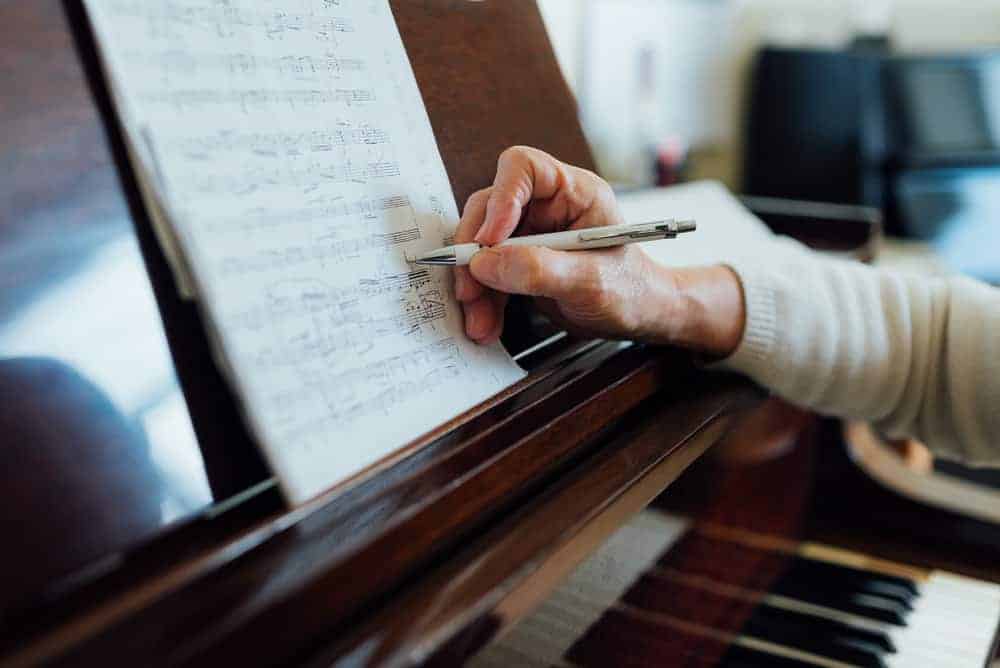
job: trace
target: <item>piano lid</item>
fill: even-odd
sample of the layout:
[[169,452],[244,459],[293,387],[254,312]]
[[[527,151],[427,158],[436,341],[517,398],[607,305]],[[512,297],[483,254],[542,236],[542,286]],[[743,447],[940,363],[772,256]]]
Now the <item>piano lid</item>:
[[[0,557],[0,612],[40,591],[57,588],[59,580],[99,559],[110,565],[116,553],[158,535],[166,527],[192,519],[219,502],[269,477],[252,448],[233,446],[214,457],[201,446],[214,433],[205,411],[196,416],[179,380],[159,309],[190,310],[161,290],[168,303],[158,305],[140,246],[144,245],[154,281],[164,271],[154,246],[134,226],[63,14],[50,3],[6,3],[0,10],[5,59],[0,85],[4,147],[0,157],[0,337],[0,431],[5,437],[0,453],[0,533],[9,538]],[[233,419],[236,410],[230,405],[219,413]]]

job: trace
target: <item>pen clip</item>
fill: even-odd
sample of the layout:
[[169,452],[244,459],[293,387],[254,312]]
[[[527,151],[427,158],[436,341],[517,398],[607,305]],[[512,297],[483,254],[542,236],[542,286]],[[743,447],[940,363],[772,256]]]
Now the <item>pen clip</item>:
[[675,220],[666,220],[656,222],[632,225],[624,229],[620,228],[609,230],[598,228],[582,231],[579,236],[580,242],[587,242],[617,239],[655,239],[676,237],[679,230]]

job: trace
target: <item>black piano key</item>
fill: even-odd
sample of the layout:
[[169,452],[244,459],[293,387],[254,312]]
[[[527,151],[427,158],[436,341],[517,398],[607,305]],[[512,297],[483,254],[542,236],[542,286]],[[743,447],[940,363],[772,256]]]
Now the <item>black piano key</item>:
[[914,601],[920,594],[917,583],[906,578],[805,557],[749,547],[729,541],[690,532],[658,562],[661,567],[673,569],[750,589],[774,591],[775,583],[788,586],[807,581],[812,588],[825,587],[877,596],[894,600],[907,612],[911,609]]
[[872,629],[862,628],[838,621],[788,610],[765,604],[759,607],[754,613],[754,617],[764,618],[777,622],[784,622],[790,624],[801,624],[816,633],[843,638],[866,644],[888,654],[896,653],[897,649],[894,643],[887,633]]
[[799,557],[789,564],[788,569],[783,578],[835,584],[845,584],[857,589],[901,600],[911,601],[919,597],[920,592],[916,582],[899,577],[818,560]]
[[805,582],[789,582],[783,581],[776,584],[770,593],[846,612],[872,620],[899,626],[907,626],[906,619],[912,609],[896,600],[869,593],[835,589]]
[[853,587],[847,584],[824,582],[795,581],[782,579],[775,583],[771,589],[772,593],[784,595],[795,598],[799,598],[806,594],[812,597],[828,597],[834,599],[849,597],[865,600],[871,597],[874,604],[881,607],[888,606],[894,610],[898,610],[904,617],[914,610],[913,602],[908,599],[902,599],[896,596],[885,595],[873,589]]
[[880,582],[876,580],[865,580],[858,578],[836,577],[828,577],[806,571],[804,572],[798,569],[791,569],[775,581],[772,589],[787,587],[796,588],[807,587],[813,589],[832,591],[847,591],[883,597],[897,602],[905,608],[910,609],[913,603],[918,597],[911,595],[908,591],[890,584]]
[[886,653],[882,647],[878,645],[859,639],[848,636],[839,639],[839,642],[844,644],[882,657],[886,655]]
[[890,583],[886,583],[879,580],[874,580],[869,582],[865,586],[865,590],[875,594],[891,598],[908,603],[912,607],[912,602],[919,598],[919,594],[914,594],[907,589]]
[[791,658],[764,652],[760,650],[734,645],[719,662],[718,668],[815,668],[814,664]]
[[[864,668],[885,668],[882,651],[873,646],[860,642],[848,642],[848,637],[829,633],[823,633],[811,627],[808,618],[797,623],[771,619],[763,616],[755,616],[746,623],[743,629],[743,634],[767,642],[788,647],[834,660]],[[799,615],[802,619],[808,616]]]

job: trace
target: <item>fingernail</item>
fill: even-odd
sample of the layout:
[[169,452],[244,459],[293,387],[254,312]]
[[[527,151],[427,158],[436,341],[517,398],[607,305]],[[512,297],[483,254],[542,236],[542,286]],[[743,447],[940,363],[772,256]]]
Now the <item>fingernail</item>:
[[474,241],[482,245],[490,245],[493,238],[494,229],[496,225],[493,220],[491,220],[483,225],[479,230],[474,238]]
[[478,243],[485,245],[489,245],[497,242],[496,236],[505,216],[509,212],[502,209],[514,209],[514,203],[502,204],[499,199],[494,197],[487,203],[485,220],[484,224],[478,231],[474,239]]
[[473,258],[469,268],[473,276],[483,283],[495,287],[499,281],[499,271],[500,255],[497,251],[490,249],[484,249],[477,253]]
[[474,340],[478,337],[480,327],[476,309],[466,309],[465,314],[465,323],[466,335],[470,338]]

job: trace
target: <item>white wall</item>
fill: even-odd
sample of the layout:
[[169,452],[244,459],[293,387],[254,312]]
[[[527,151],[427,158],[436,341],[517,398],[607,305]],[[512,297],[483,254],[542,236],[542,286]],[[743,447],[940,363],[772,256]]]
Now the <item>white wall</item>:
[[[580,44],[586,45],[576,78],[584,121],[604,174],[622,180],[631,180],[629,174],[652,174],[642,166],[649,161],[651,146],[704,145],[725,140],[730,135],[731,111],[734,107],[730,47],[736,30],[726,2],[697,0],[591,0],[586,7],[584,32]],[[645,59],[648,69],[645,85],[640,80],[640,61]]]
[[583,10],[584,0],[539,0],[538,2],[550,34],[556,53],[568,82],[575,88],[580,67],[582,52],[580,46],[580,38],[583,27]]
[[732,5],[746,22],[756,38],[823,46],[833,46],[845,43],[861,28],[887,29],[896,48],[902,51],[941,51],[1000,46],[1000,0],[731,0]]
[[908,51],[944,51],[969,48],[995,48],[1000,46],[1000,0],[897,0],[896,12],[892,22],[892,32],[898,48]]
[[587,129],[604,171],[617,178],[629,169],[636,149],[628,128],[635,125],[636,50],[653,41],[657,46],[657,68],[664,101],[658,123],[665,136],[682,129],[693,142],[733,148],[738,137],[743,88],[752,54],[762,42],[829,47],[843,46],[860,31],[887,29],[897,50],[912,52],[944,51],[1000,47],[1000,0],[538,0],[568,81],[578,92]]

